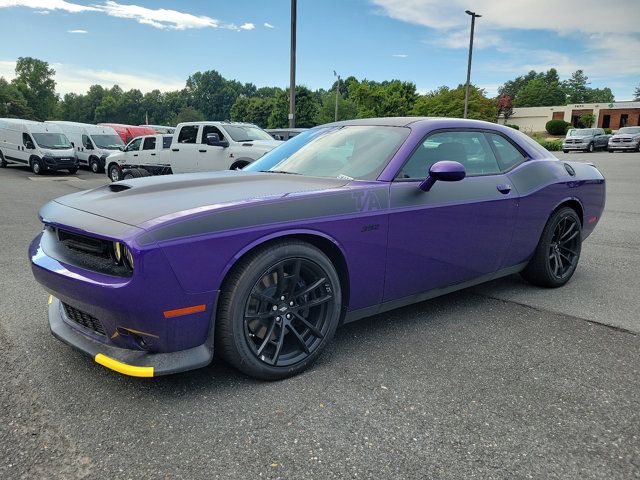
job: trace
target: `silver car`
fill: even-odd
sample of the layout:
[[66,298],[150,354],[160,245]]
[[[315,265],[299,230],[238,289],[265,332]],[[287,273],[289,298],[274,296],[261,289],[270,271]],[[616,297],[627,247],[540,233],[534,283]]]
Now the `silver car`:
[[620,129],[609,139],[608,146],[609,152],[620,151],[640,151],[640,125],[635,127],[624,127]]
[[562,146],[563,152],[567,153],[570,151],[579,151],[592,152],[597,148],[607,149],[610,135],[606,134],[602,128],[588,128],[584,129],[570,129],[567,133]]

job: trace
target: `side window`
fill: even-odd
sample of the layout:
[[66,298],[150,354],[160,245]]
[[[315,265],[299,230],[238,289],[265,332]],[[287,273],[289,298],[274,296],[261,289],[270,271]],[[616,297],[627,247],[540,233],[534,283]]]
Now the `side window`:
[[31,137],[28,133],[23,133],[22,135],[23,141],[23,145],[26,147],[28,143],[31,143],[31,145],[34,145],[34,143]]
[[220,140],[224,140],[224,137],[221,131],[217,127],[210,125],[204,125],[201,139],[201,143],[206,143],[206,135],[210,133],[215,133],[219,135]]
[[197,136],[198,130],[198,125],[188,125],[182,127],[179,134],[178,139],[178,143],[196,143]]
[[137,138],[133,140],[127,145],[127,146],[125,150],[128,151],[136,151],[140,149],[140,146],[142,142],[142,138]]
[[84,147],[88,149],[93,149],[92,144],[88,136],[83,134],[82,137],[82,143]]
[[143,148],[141,149],[146,150],[154,150],[156,145],[156,138],[154,137],[148,137],[144,139]]
[[163,139],[163,149],[167,149],[170,148],[172,141],[173,136],[164,136]]
[[509,170],[520,163],[526,160],[526,158],[513,144],[503,137],[499,135],[490,133],[492,134],[487,134],[494,146],[498,156],[499,161],[503,171]]
[[428,174],[429,168],[436,162],[446,160],[460,162],[465,168],[467,176],[491,174],[499,173],[500,169],[496,158],[487,140],[482,132],[470,131],[447,131],[429,135],[411,156],[398,175],[399,179],[424,179]]

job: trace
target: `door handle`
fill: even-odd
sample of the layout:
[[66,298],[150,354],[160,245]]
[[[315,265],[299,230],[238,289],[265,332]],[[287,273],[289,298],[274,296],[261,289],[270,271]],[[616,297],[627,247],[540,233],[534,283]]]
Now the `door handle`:
[[152,153],[149,155],[154,156],[156,155],[156,153]]
[[511,185],[505,184],[500,184],[496,187],[502,194],[506,194],[510,193],[511,189],[512,189]]
[[133,154],[134,157],[137,157],[139,155],[137,154]]
[[208,151],[205,149],[199,149],[198,151],[202,153],[206,153]]
[[175,152],[179,151],[179,148],[172,148],[171,150]]

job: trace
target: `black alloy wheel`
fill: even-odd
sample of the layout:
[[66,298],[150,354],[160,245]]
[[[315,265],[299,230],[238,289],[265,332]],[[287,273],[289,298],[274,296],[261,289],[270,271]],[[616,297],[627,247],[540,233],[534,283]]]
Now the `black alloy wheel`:
[[246,303],[244,318],[245,338],[255,356],[261,361],[271,366],[281,367],[295,364],[305,359],[318,347],[331,326],[331,318],[336,300],[333,294],[333,286],[320,266],[310,260],[302,258],[289,258],[269,268],[255,284]]
[[580,248],[580,227],[579,222],[573,216],[564,216],[556,226],[549,246],[548,255],[549,267],[554,276],[561,281],[575,269],[579,255]]
[[248,375],[265,380],[277,380],[297,374],[311,365],[319,356],[333,336],[340,320],[342,309],[342,291],[339,277],[331,260],[318,248],[300,240],[290,239],[271,242],[245,255],[231,271],[221,290],[215,325],[215,352],[231,365]]
[[523,278],[534,285],[551,288],[559,287],[568,282],[576,270],[580,256],[582,239],[582,224],[575,210],[569,207],[562,207],[552,214],[545,227],[535,251],[528,264],[521,273]]

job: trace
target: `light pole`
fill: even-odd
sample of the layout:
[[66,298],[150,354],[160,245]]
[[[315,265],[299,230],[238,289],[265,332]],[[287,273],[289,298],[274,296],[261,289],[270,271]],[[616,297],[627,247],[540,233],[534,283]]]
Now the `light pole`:
[[464,113],[463,118],[467,119],[468,113],[468,105],[469,99],[470,81],[471,71],[472,55],[473,47],[474,31],[475,21],[476,17],[481,17],[481,15],[475,13],[469,10],[467,10],[464,12],[471,16],[471,21],[470,42],[468,56],[468,62],[467,75],[465,96],[464,109]]
[[296,58],[296,27],[297,5],[297,0],[291,0],[291,38],[290,61],[290,84],[289,101],[290,105],[288,119],[289,117],[289,128],[295,128],[295,80]]
[[338,109],[340,82],[340,76],[336,73],[335,69],[333,72],[335,77],[337,77],[336,91],[335,108],[335,120],[337,123],[338,119]]

